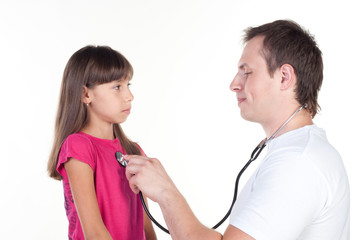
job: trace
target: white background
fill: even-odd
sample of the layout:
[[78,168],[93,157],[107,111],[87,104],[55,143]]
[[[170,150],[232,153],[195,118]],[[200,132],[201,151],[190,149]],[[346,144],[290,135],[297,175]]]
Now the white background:
[[[351,239],[361,239],[359,225],[361,221],[360,170],[360,114],[359,99],[361,86],[360,71],[360,10],[355,0],[333,1],[289,1],[193,0],[171,1],[162,0],[150,1],[143,0],[133,1],[0,1],[0,122],[0,162],[0,239],[67,239],[67,221],[63,204],[62,184],[47,177],[46,165],[53,138],[53,129],[62,75],[66,62],[75,51],[88,44],[108,45],[124,54],[132,64],[135,71],[132,88],[135,98],[131,115],[123,126],[128,136],[139,143],[148,155],[160,159],[198,217],[207,226],[213,226],[227,211],[232,198],[234,181],[238,171],[248,159],[251,151],[264,136],[261,126],[241,120],[235,96],[229,89],[229,84],[236,72],[237,62],[242,51],[241,38],[243,29],[279,19],[293,19],[313,33],[324,55],[324,82],[319,98],[322,111],[314,120],[316,124],[327,130],[329,140],[341,153],[348,172],[351,188]],[[153,215],[163,223],[159,208],[155,204],[150,204]],[[241,182],[241,186],[259,162],[250,167]],[[159,239],[171,239],[166,235],[157,230]]]

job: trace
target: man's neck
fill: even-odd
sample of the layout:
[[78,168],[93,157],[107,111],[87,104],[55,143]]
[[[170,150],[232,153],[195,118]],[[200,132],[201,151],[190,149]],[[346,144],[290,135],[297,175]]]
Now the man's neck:
[[[313,124],[312,119],[310,113],[306,109],[302,109],[278,132],[275,137],[275,138],[285,133],[305,126]],[[293,112],[288,113],[288,116],[285,114],[278,117],[278,118],[271,122],[267,124],[262,124],[262,126],[266,134],[267,138],[269,138],[285,123],[291,115],[299,109],[297,109]]]

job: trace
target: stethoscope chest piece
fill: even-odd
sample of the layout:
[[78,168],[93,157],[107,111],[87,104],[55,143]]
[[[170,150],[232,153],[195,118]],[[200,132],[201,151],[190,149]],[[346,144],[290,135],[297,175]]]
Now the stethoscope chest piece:
[[119,151],[116,151],[115,154],[116,159],[119,163],[121,166],[126,167],[128,162],[124,159],[124,155]]

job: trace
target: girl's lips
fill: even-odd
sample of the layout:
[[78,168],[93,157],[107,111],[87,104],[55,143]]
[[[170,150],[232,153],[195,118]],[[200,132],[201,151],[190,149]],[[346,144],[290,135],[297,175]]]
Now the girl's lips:
[[128,114],[130,114],[131,110],[130,108],[128,109],[121,111]]

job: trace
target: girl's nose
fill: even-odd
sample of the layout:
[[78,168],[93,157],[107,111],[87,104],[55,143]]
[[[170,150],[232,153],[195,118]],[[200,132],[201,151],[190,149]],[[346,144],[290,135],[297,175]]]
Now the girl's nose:
[[127,103],[129,101],[130,102],[134,100],[134,97],[129,88],[128,88],[125,99],[126,99]]

